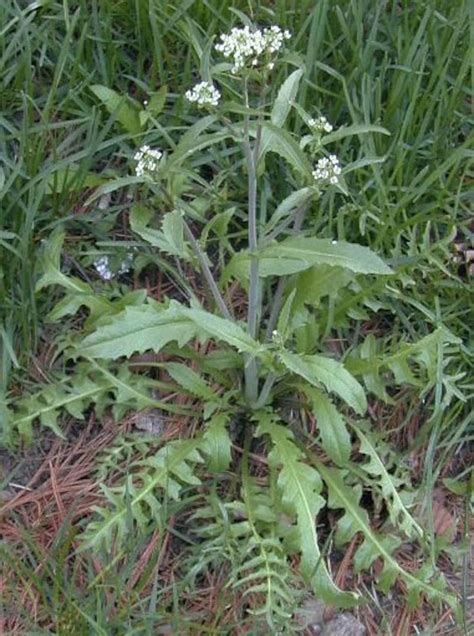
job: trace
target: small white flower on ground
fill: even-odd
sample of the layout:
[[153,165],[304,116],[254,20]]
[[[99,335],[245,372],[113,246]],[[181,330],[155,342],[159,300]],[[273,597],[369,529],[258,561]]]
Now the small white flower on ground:
[[[232,73],[237,73],[246,66],[255,68],[264,62],[270,71],[273,67],[273,63],[268,61],[269,57],[276,53],[282,48],[284,41],[291,37],[290,31],[284,30],[277,26],[273,26],[268,28],[252,30],[247,25],[242,28],[234,27],[230,33],[220,35],[220,42],[215,46],[216,50],[220,52],[227,58],[231,58],[233,63]],[[267,59],[261,60],[262,57]]]
[[103,280],[108,281],[114,279],[114,274],[110,268],[109,261],[109,257],[105,255],[100,257],[94,261],[94,266],[99,275]]
[[122,262],[116,272],[112,271],[110,264],[110,260],[108,255],[104,255],[95,260],[93,264],[97,272],[102,280],[106,281],[110,281],[118,275],[124,274],[129,272],[131,268],[133,261],[133,254],[130,252]]
[[316,182],[321,183],[329,183],[335,186],[339,181],[339,176],[341,173],[341,169],[337,155],[330,154],[327,158],[323,158],[318,161],[312,174]]
[[135,170],[137,176],[140,177],[148,175],[149,176],[153,175],[158,170],[159,162],[162,156],[162,152],[157,149],[151,149],[148,145],[144,145],[134,154],[134,159],[137,163]]
[[191,102],[196,103],[200,106],[217,106],[221,96],[220,92],[210,82],[204,81],[199,83],[185,93],[186,99]]
[[309,127],[313,129],[314,131],[319,133],[324,132],[329,133],[333,130],[333,126],[329,123],[326,117],[322,116],[316,119],[312,118],[308,122]]

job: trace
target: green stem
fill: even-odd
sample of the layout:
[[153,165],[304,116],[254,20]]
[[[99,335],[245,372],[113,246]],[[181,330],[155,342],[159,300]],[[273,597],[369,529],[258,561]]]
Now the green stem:
[[[260,309],[260,291],[258,251],[257,214],[257,163],[260,146],[262,126],[258,124],[257,128],[255,145],[252,151],[250,139],[249,124],[249,118],[247,114],[244,119],[244,149],[248,174],[248,242],[250,257],[250,268],[247,326],[249,335],[255,339],[258,334],[258,324]],[[245,373],[245,394],[248,404],[254,404],[258,395],[258,365],[255,357],[246,360]],[[249,108],[249,101],[247,81],[244,79],[244,86],[245,106]]]
[[189,241],[198,260],[203,274],[216,303],[224,317],[230,320],[233,320],[233,318],[215,281],[211,271],[208,265],[206,257],[185,220],[183,219],[184,232],[186,237]]
[[275,373],[271,372],[268,375],[264,383],[259,397],[255,405],[255,409],[259,409],[265,406],[267,400],[269,396],[277,377]]

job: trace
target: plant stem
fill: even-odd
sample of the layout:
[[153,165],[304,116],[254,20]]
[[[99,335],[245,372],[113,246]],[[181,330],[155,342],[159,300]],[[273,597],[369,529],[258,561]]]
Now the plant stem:
[[286,278],[281,277],[278,282],[272,301],[272,308],[268,322],[266,332],[266,342],[271,340],[273,331],[277,323],[278,317],[282,306],[283,294],[285,289],[286,283]]
[[215,281],[207,262],[206,257],[199,244],[185,220],[183,219],[184,232],[186,237],[190,242],[194,252],[199,261],[201,268],[203,274],[216,303],[224,317],[230,320],[234,320]]
[[[287,278],[281,277],[278,282],[276,290],[273,298],[272,307],[266,331],[266,341],[271,341],[273,331],[277,323],[280,311],[283,304],[283,299]],[[266,380],[256,403],[256,408],[261,408],[265,403],[276,379],[275,373],[270,373]],[[307,202],[297,209],[294,217],[293,228],[293,232],[300,232],[306,212],[309,206]]]
[[[247,326],[249,335],[253,338],[257,338],[258,326],[258,319],[260,311],[260,291],[258,249],[257,216],[257,163],[260,145],[262,126],[258,123],[255,144],[253,150],[250,143],[249,118],[247,114],[244,119],[244,149],[248,174],[248,242],[250,257],[250,269]],[[249,404],[255,403],[258,395],[258,367],[256,358],[249,358],[245,367],[245,395]],[[247,81],[244,79],[244,86],[245,106],[249,108],[249,101]]]
[[[287,280],[287,278],[281,277],[278,282],[277,288],[273,297],[272,308],[266,331],[266,339],[267,341],[271,340],[272,333],[277,323],[278,318],[283,302],[283,296]],[[309,202],[306,202],[297,209],[293,218],[293,232],[298,233],[301,229],[304,219],[304,217],[309,206]]]
[[265,404],[272,389],[277,377],[275,373],[271,372],[268,375],[264,383],[260,394],[255,404],[256,409],[262,408]]

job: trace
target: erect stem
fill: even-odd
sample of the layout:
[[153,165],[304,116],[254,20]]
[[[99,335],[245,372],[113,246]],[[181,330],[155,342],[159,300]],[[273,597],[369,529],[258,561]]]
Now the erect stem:
[[272,302],[272,307],[266,331],[266,340],[269,341],[272,339],[272,334],[275,327],[277,323],[278,318],[283,302],[283,295],[285,290],[286,282],[287,282],[285,278],[281,277],[278,282],[276,289],[273,295]]
[[[287,278],[281,277],[278,282],[276,290],[273,297],[272,307],[266,331],[266,340],[269,341],[272,339],[273,331],[277,323],[280,312],[282,307]],[[275,382],[277,377],[274,373],[270,373],[267,377],[261,392],[257,400],[255,408],[261,408],[265,403]],[[300,232],[306,212],[309,206],[307,202],[298,208],[294,216],[293,223],[293,232]]]
[[[246,113],[244,120],[244,149],[248,174],[248,241],[250,260],[249,290],[247,324],[248,334],[255,339],[258,334],[258,322],[260,310],[260,295],[259,264],[257,251],[258,247],[257,218],[257,165],[262,129],[260,122],[257,126],[256,137],[254,148],[251,147],[249,127],[249,117]],[[247,401],[252,404],[256,401],[258,394],[258,366],[255,357],[246,360],[245,373],[245,393]],[[249,109],[249,101],[247,80],[244,79],[244,88],[245,106]]]
[[194,252],[199,261],[201,268],[203,274],[216,303],[224,317],[230,320],[234,320],[215,281],[207,262],[206,257],[199,244],[185,220],[183,219],[184,232],[186,237],[190,242]]
[[[267,341],[271,340],[272,334],[277,322],[280,311],[283,304],[283,297],[287,281],[287,278],[281,277],[278,282],[276,290],[273,297],[272,308],[269,319],[266,332],[266,339]],[[300,231],[304,220],[304,217],[309,206],[308,202],[305,203],[297,209],[293,219],[293,232],[297,233]]]

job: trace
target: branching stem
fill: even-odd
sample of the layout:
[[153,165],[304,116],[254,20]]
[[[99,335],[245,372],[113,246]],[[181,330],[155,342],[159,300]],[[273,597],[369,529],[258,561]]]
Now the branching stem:
[[184,232],[186,237],[189,241],[196,256],[200,264],[202,272],[215,301],[224,317],[230,320],[234,320],[216,283],[207,262],[206,257],[199,244],[185,220],[183,218]]

